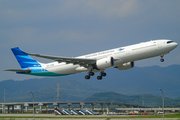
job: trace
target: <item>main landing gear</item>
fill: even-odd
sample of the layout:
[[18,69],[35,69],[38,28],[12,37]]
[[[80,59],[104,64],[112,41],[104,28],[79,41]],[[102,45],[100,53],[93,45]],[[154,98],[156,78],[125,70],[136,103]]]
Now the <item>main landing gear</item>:
[[97,79],[99,80],[103,79],[101,78],[107,75],[106,74],[103,70],[100,74],[100,76],[97,76]]
[[163,62],[164,62],[164,58],[163,60],[164,55],[159,56],[161,57],[160,61]]
[[[106,74],[103,70],[101,73],[100,71],[100,76],[97,76],[97,79],[99,80],[103,79],[101,78],[107,75]],[[90,76],[94,76],[94,72],[89,72],[88,75],[85,76],[85,79],[90,79]]]
[[89,72],[88,75],[85,76],[85,79],[90,79],[90,76],[94,76],[94,72]]

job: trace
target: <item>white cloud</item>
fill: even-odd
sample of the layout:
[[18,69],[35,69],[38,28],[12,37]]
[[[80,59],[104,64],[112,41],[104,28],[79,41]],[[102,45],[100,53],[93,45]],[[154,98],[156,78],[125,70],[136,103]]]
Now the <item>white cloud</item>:
[[[17,22],[22,21],[33,21],[51,19],[58,19],[69,18],[73,16],[87,16],[92,15],[104,17],[124,17],[129,15],[136,14],[139,10],[139,2],[136,0],[106,0],[108,1],[100,0],[93,0],[89,1],[79,0],[75,1],[71,0],[67,0],[63,1],[57,1],[47,2],[47,1],[42,3],[42,1],[37,2],[33,1],[24,2],[22,1],[21,0],[22,4],[14,2],[9,6],[7,5],[11,3],[5,2],[1,4],[2,10],[0,11],[0,15],[4,17],[1,19],[15,21]],[[15,6],[17,6],[18,7],[13,7]]]
[[89,40],[94,41],[98,39],[102,39],[103,35],[103,33],[99,32],[100,33],[93,32],[95,33],[86,33],[88,32],[79,31],[71,29],[62,29],[56,32],[50,32],[46,34],[46,33],[41,34],[40,39],[46,40],[50,40],[55,42],[56,41],[69,41],[76,42],[87,41]]
[[138,1],[136,0],[113,0],[107,1],[101,0],[95,1],[97,0],[90,0],[92,1],[88,1],[87,6],[89,7],[89,11],[93,11],[94,14],[97,14],[102,15],[108,17],[125,17],[129,15],[136,14],[138,12],[139,4],[138,6]]
[[[3,35],[6,39],[1,40],[1,44],[0,45],[1,47],[10,46],[17,46],[25,44],[33,45],[35,42],[37,45],[46,41],[47,43],[49,42],[53,42],[57,43],[61,41],[63,42],[64,41],[78,42],[85,41],[94,41],[105,38],[104,37],[105,33],[101,32],[103,31],[88,33],[83,31],[79,31],[72,29],[59,29],[61,30],[50,32],[52,31],[41,31],[41,29],[35,28],[31,28],[26,27],[22,28],[17,28],[6,30],[1,30],[0,32],[1,38]],[[7,42],[8,41],[10,42]]]
[[1,30],[0,33],[1,36],[4,36],[5,39],[2,40],[2,44],[0,45],[1,47],[12,46],[18,46],[24,44],[28,44],[32,42],[36,42],[37,40],[37,38],[36,38],[38,34],[37,35],[38,30],[34,28],[14,28],[6,30]]
[[[139,15],[144,15],[141,17],[148,16],[148,14],[151,18],[154,13],[154,17],[165,19],[169,19],[173,17],[177,16],[176,18],[179,18],[177,14],[178,13],[176,12],[180,10],[179,4],[180,6],[180,4],[179,0],[170,1],[162,0],[157,1],[157,0],[146,1],[142,0],[75,0],[77,1],[71,0],[66,0],[43,1],[45,2],[34,0],[24,2],[23,0],[19,2],[12,2],[14,1],[8,2],[0,2],[0,10],[1,20],[8,20],[9,22],[16,21],[16,22],[23,21],[30,21],[28,22],[37,21],[41,21],[52,20],[59,19],[57,20],[75,17],[80,19],[82,17],[93,17],[102,18],[106,17],[106,19],[113,19],[131,16],[141,14]],[[170,17],[167,16],[172,16]]]

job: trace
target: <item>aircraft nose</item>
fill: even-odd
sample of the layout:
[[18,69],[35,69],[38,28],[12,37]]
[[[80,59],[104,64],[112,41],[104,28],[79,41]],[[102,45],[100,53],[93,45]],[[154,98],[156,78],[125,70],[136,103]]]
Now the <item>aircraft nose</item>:
[[175,48],[178,46],[178,43],[175,42],[174,44]]

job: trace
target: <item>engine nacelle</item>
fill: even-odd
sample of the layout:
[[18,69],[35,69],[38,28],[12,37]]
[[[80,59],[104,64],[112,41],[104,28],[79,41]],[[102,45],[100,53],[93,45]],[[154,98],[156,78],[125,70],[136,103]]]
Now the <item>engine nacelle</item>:
[[113,57],[107,57],[96,61],[96,65],[98,69],[104,69],[114,66],[114,61]]
[[130,69],[134,67],[134,62],[129,62],[125,63],[116,67],[120,70],[125,70]]

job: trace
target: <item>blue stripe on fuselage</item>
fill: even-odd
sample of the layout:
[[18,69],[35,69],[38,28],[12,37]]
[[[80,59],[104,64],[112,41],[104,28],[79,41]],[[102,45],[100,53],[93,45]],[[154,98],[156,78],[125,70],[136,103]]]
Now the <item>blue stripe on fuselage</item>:
[[31,73],[30,74],[24,73],[22,73],[18,72],[20,73],[16,72],[19,74],[33,75],[38,76],[62,76],[71,75],[69,74],[59,74],[51,72],[47,70],[42,67],[32,67],[28,69],[31,69]]

